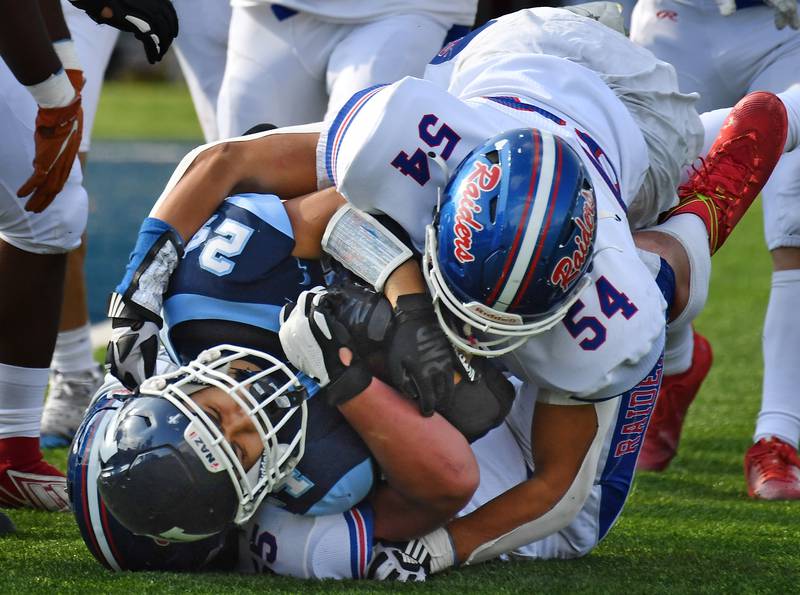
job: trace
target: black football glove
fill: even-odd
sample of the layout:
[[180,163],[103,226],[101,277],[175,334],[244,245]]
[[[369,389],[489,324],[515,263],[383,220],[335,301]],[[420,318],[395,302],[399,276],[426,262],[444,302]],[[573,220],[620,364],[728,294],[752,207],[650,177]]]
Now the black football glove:
[[336,319],[344,325],[352,336],[355,346],[361,355],[367,356],[383,348],[384,343],[390,334],[393,322],[393,313],[391,305],[383,295],[361,285],[346,282],[331,287],[325,297],[325,302],[331,309]]
[[439,407],[447,408],[454,392],[454,374],[456,363],[453,348],[439,325],[433,307],[431,298],[426,294],[410,294],[399,297],[395,306],[394,331],[389,341],[387,353],[387,366],[391,383],[403,393],[416,400],[423,415],[430,416]]
[[[119,30],[133,33],[136,38],[143,43],[148,61],[153,64],[161,60],[177,35],[179,30],[177,14],[170,0],[70,0],[73,5],[83,10],[97,23],[109,25]],[[106,18],[101,15],[103,8],[110,8],[113,16]]]
[[[336,319],[326,299],[327,293],[322,287],[300,293],[296,305],[285,305],[280,314],[281,327],[279,333],[281,344],[290,362],[310,376],[314,377],[325,390],[325,398],[330,405],[335,406],[342,404],[365,390],[372,380],[372,374],[355,349],[353,339],[345,326]],[[343,364],[338,351],[343,347],[348,348],[353,354],[350,365]]]

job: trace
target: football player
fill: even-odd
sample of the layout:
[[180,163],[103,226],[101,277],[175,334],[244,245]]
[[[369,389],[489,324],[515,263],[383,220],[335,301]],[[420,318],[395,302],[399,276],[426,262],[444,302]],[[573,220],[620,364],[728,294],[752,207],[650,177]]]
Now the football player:
[[[499,460],[483,467],[475,510],[411,546],[433,573],[458,563],[475,563],[512,551],[528,557],[574,557],[590,551],[616,520],[629,489],[635,461],[660,382],[666,315],[673,325],[688,325],[704,304],[711,258],[754,198],[785,146],[786,110],[772,94],[755,94],[734,112],[702,168],[680,190],[681,201],[668,220],[633,238],[630,229],[655,224],[660,213],[675,205],[680,166],[696,154],[704,132],[690,97],[677,92],[672,68],[596,21],[557,9],[531,9],[500,18],[445,48],[429,67],[425,80],[411,79],[359,91],[328,125],[289,128],[194,150],[179,166],[151,214],[183,237],[193,233],[222,198],[235,189],[262,189],[292,196],[334,184],[353,206],[388,214],[404,228],[417,248],[425,247],[424,271],[433,296],[425,296],[424,287],[402,282],[395,308],[412,302],[422,316],[438,318],[447,337],[469,352],[492,356],[524,382],[526,393],[487,450]],[[320,308],[286,319],[297,345],[311,345]],[[370,268],[381,260],[365,250],[366,279],[377,286],[402,272]],[[396,577],[403,554],[395,550],[376,565],[375,576]],[[318,378],[327,374],[327,362],[302,364]],[[148,294],[161,294],[164,285],[152,276]],[[445,399],[453,387],[442,382],[436,394]],[[425,380],[426,370],[419,366],[408,375]]]
[[81,90],[83,79],[58,2],[3,2],[0,23],[0,90],[0,141],[3,145],[0,174],[0,318],[3,333],[0,342],[0,507],[30,507],[43,510],[68,510],[64,475],[43,461],[39,446],[40,421],[49,365],[57,332],[67,252],[79,246],[86,221],[87,201],[79,167],[74,163],[82,132]]
[[[635,8],[630,38],[674,65],[682,92],[700,91],[699,109],[714,110],[732,102],[751,90],[762,89],[781,93],[794,118],[800,117],[800,76],[797,65],[800,54],[800,21],[797,1],[726,1],[700,0],[679,3],[671,0],[641,0]],[[800,320],[795,313],[795,305],[800,299],[800,242],[796,239],[800,224],[795,203],[800,195],[800,151],[794,150],[784,155],[763,193],[765,237],[773,262],[772,286],[763,331],[764,373],[762,405],[756,425],[752,446],[745,457],[745,473],[749,496],[764,499],[800,499],[800,460],[796,454],[800,432],[800,401],[797,397],[798,369],[794,355],[800,351]],[[711,365],[712,354],[708,340],[686,329],[665,359],[665,371],[675,375],[665,377],[664,389],[639,464],[651,470],[664,470],[676,453],[683,419]],[[698,54],[691,45],[701,34],[709,49]],[[706,118],[724,120],[724,112],[711,112]]]
[[382,2],[365,2],[358,0],[288,0],[277,4],[261,0],[238,0],[233,2],[226,70],[220,93],[218,116],[222,137],[236,136],[257,123],[267,121],[283,126],[319,121],[327,115],[333,115],[354,92],[373,84],[394,81],[406,75],[421,76],[427,62],[444,44],[466,33],[474,23],[478,0],[386,0]]
[[[149,378],[134,396],[117,385],[107,386],[89,413],[73,447],[69,466],[73,507],[88,546],[103,564],[120,570],[156,566],[145,557],[147,541],[125,533],[189,542],[246,522],[266,495],[286,513],[316,515],[343,513],[358,504],[362,523],[379,536],[397,535],[398,522],[381,512],[389,506],[420,510],[431,527],[455,513],[471,495],[477,481],[474,462],[463,437],[440,415],[422,419],[411,404],[389,392],[362,363],[331,374],[322,392],[308,379],[303,385],[277,357],[284,358],[277,335],[280,307],[323,279],[319,263],[305,258],[319,254],[319,237],[294,237],[293,227],[303,220],[301,199],[282,204],[275,196],[241,195],[230,197],[186,246],[180,263],[171,278],[163,309],[169,343],[184,366],[174,373]],[[438,410],[469,438],[474,440],[501,421],[510,407],[514,390],[495,369],[478,364],[466,368],[474,377],[459,383],[453,403]],[[345,341],[360,337],[361,350],[403,339],[391,336],[391,312],[384,297],[350,286],[336,286],[337,313],[349,326]],[[342,200],[330,190],[314,198],[314,208],[337,208]],[[314,526],[328,536],[318,546],[326,549],[343,538],[337,527],[325,532],[322,520]],[[121,339],[154,345],[145,325]],[[92,520],[99,507],[107,507],[113,517],[111,526]],[[151,483],[168,476],[171,489],[152,494]],[[372,540],[363,540],[360,557],[367,559]],[[376,468],[388,479],[388,484],[377,488]],[[317,573],[331,574],[312,555]],[[405,535],[413,535],[414,527],[406,522]],[[192,471],[186,477],[177,472],[181,467]],[[102,545],[115,540],[113,552]],[[303,312],[307,305],[301,299],[296,306]],[[237,346],[217,347],[228,340]],[[281,512],[258,513],[271,518]],[[370,503],[360,502],[372,491]],[[189,492],[194,506],[185,504]]]
[[[59,329],[52,360],[48,395],[43,413],[41,443],[44,448],[68,446],[82,420],[90,399],[102,382],[102,375],[93,357],[83,269],[86,246],[86,241],[81,247],[69,253]],[[230,8],[227,3],[214,0],[199,1],[176,0],[174,6],[168,2],[161,8],[161,2],[130,2],[128,8],[143,10],[163,10],[165,19],[177,13],[181,23],[181,36],[176,41],[176,52],[207,142],[219,138],[216,123],[216,103],[224,69]],[[61,4],[77,57],[83,67],[85,83],[82,93],[85,132],[82,137],[78,157],[84,170],[90,148],[92,129],[107,64],[119,34],[118,30],[107,24],[98,25],[82,10],[63,0]],[[126,3],[116,3],[115,7],[122,8]]]

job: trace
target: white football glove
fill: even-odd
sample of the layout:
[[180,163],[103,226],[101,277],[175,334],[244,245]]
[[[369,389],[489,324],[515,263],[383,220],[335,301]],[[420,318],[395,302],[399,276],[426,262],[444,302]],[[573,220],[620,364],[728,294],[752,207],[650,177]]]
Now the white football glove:
[[[787,26],[787,25],[794,29],[800,29],[800,16],[798,13],[797,0],[762,0],[764,4],[772,8],[774,12],[774,20],[776,28],[780,30]],[[737,9],[736,4],[736,0],[715,0],[720,12],[723,16],[731,16]]]
[[[301,294],[295,306],[284,306],[280,314],[281,325],[279,336],[284,351],[290,362],[307,374],[317,379],[321,387],[325,387],[324,395],[327,403],[334,407],[340,405],[364,391],[372,381],[372,374],[356,352],[353,339],[348,330],[335,316],[331,309],[332,304],[326,300],[327,291],[320,286]],[[341,348],[349,349],[352,357],[346,366],[339,357]]]
[[121,382],[128,389],[133,390],[146,379],[154,374],[159,348],[159,326],[152,321],[125,318],[112,320],[112,336],[107,348],[106,361],[110,366],[109,372]]
[[787,25],[796,30],[800,29],[800,15],[798,15],[798,9],[797,0],[763,0],[765,4],[773,9],[775,26],[780,30],[787,26]]
[[394,543],[378,543],[373,548],[373,555],[367,571],[367,579],[402,582],[424,582],[428,576],[442,571],[455,565],[455,549],[449,532],[444,528],[440,528],[421,538],[406,542]]
[[287,304],[281,309],[279,337],[281,344],[288,359],[295,367],[316,379],[321,387],[327,386],[330,380],[323,353],[312,331],[309,316],[312,306],[319,303],[320,299],[328,292],[323,286],[317,286],[310,290],[304,291],[298,296],[296,304]]

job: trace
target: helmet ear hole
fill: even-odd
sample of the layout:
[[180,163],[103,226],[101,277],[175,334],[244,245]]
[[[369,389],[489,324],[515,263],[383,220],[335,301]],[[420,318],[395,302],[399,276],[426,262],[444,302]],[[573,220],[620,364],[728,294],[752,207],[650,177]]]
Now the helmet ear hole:
[[499,156],[499,151],[495,150],[491,151],[490,151],[485,154],[486,159],[491,163],[495,165],[499,164],[500,159]]
[[496,224],[496,217],[498,198],[500,198],[496,195],[490,199],[489,204],[489,217],[492,224]]

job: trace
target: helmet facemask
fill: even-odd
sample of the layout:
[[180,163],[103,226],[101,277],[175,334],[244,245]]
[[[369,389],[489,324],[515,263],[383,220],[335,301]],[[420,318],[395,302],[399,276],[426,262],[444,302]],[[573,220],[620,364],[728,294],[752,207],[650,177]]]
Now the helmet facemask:
[[[221,345],[202,352],[192,361],[174,372],[148,379],[140,387],[139,394],[165,398],[191,421],[184,430],[184,438],[209,472],[214,473],[227,472],[239,501],[233,523],[244,524],[254,513],[265,496],[275,489],[294,469],[304,454],[307,417],[307,388],[284,363],[264,352],[230,345]],[[192,399],[192,394],[209,387],[214,387],[223,391],[243,410],[258,432],[264,449],[251,469],[246,469],[216,422]],[[237,360],[246,360],[258,366],[261,370],[249,371],[234,369],[230,365]],[[287,437],[289,422],[298,429]]]

